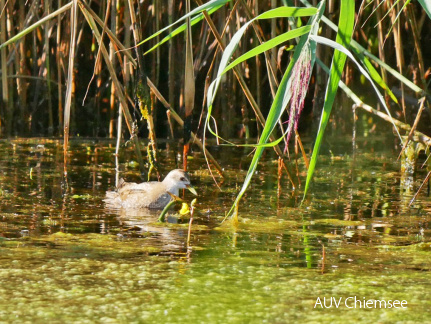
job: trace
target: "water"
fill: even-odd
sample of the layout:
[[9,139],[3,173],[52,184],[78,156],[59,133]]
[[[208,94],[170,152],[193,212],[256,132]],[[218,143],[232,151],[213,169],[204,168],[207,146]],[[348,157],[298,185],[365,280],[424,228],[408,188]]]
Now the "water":
[[[188,215],[178,219],[173,210],[168,223],[156,223],[157,213],[106,210],[102,200],[106,191],[114,187],[115,169],[112,143],[105,141],[71,141],[67,184],[62,180],[63,162],[61,141],[33,139],[0,142],[0,307],[0,323],[59,323],[72,322],[87,323],[227,323],[273,323],[296,322],[335,323],[345,321],[369,323],[431,322],[429,292],[430,286],[430,201],[424,189],[410,208],[408,204],[427,172],[418,169],[414,176],[401,177],[397,153],[380,142],[358,141],[358,149],[353,156],[349,141],[341,141],[323,149],[311,194],[301,207],[302,189],[293,190],[284,174],[278,196],[277,165],[273,152],[268,150],[240,207],[239,222],[236,226],[222,221],[242,183],[250,160],[249,150],[223,147],[210,149],[225,170],[226,177],[221,184],[222,192],[215,186],[200,152],[193,153],[189,163],[192,181],[199,194],[191,235],[191,246],[187,248]],[[407,308],[347,308],[346,298],[355,296],[360,300],[406,300]],[[123,177],[130,181],[139,181],[139,171],[133,160],[133,149],[123,149],[120,158]],[[164,143],[160,156],[164,170],[175,168],[176,146]],[[317,301],[324,298],[343,298],[339,307],[321,308]],[[298,174],[292,173],[294,178],[305,179],[304,166],[299,162]],[[187,191],[183,199],[190,202],[194,197]],[[296,169],[293,161],[289,168]]]

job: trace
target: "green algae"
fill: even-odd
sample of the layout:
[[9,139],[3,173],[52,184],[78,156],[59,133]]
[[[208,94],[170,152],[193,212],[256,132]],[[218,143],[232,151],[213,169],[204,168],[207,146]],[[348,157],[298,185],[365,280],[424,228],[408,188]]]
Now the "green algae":
[[[199,189],[199,205],[193,221],[191,245],[187,246],[188,220],[171,218],[171,223],[157,223],[157,217],[151,214],[125,213],[105,209],[102,201],[105,191],[113,188],[114,168],[112,161],[113,148],[104,143],[88,141],[72,142],[68,187],[64,192],[58,161],[62,161],[61,142],[36,140],[0,142],[0,166],[4,172],[0,176],[0,323],[276,323],[339,323],[348,321],[362,323],[425,323],[431,321],[429,297],[431,261],[430,217],[431,203],[423,194],[419,196],[412,209],[406,208],[410,198],[401,191],[398,164],[388,162],[392,157],[385,154],[363,154],[356,157],[357,169],[352,171],[352,157],[346,154],[323,156],[311,197],[304,207],[296,207],[302,193],[289,190],[287,179],[283,178],[283,191],[277,195],[277,164],[270,160],[263,162],[240,209],[240,217],[237,226],[221,222],[245,175],[245,171],[227,167],[221,192],[216,188],[210,173],[205,169],[191,169],[192,181]],[[407,309],[315,308],[317,298],[346,298],[352,296],[370,299],[407,300]],[[139,181],[135,164],[127,162],[134,153],[130,148],[121,153],[123,175],[134,181]],[[195,153],[192,164],[204,164],[203,157]],[[165,170],[176,163],[167,157]],[[34,168],[30,179],[29,170],[40,162],[40,168]],[[44,145],[43,153],[36,150],[39,143]]]
[[[189,261],[186,256],[173,260],[169,257],[151,256],[136,258],[117,257],[106,260],[102,255],[74,258],[65,256],[61,251],[51,250],[44,253],[33,247],[17,247],[2,255],[2,264],[9,264],[0,270],[0,296],[9,296],[0,300],[0,320],[10,322],[27,320],[33,323],[52,322],[122,322],[170,323],[201,322],[215,323],[228,321],[234,323],[283,322],[287,321],[329,323],[340,322],[346,317],[353,322],[369,323],[378,322],[384,323],[429,321],[428,309],[431,303],[427,296],[430,280],[430,273],[414,271],[402,274],[396,269],[370,270],[366,272],[331,270],[324,275],[299,267],[277,267],[274,261],[262,264],[255,258],[226,254],[222,257],[199,252]],[[407,300],[407,309],[380,309],[314,308],[317,299],[330,296],[346,298],[352,296],[380,299]],[[57,239],[64,243],[66,238],[61,235],[54,235],[51,239]],[[114,241],[120,250],[124,248],[122,242]],[[89,238],[90,242],[94,243],[95,238]]]

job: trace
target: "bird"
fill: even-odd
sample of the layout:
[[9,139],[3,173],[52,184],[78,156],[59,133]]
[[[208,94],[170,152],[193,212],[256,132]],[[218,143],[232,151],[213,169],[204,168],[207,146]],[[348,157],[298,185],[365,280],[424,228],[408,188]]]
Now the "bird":
[[168,173],[162,182],[153,181],[140,183],[126,182],[121,178],[115,191],[107,191],[105,201],[107,207],[116,208],[120,208],[141,209],[145,208],[150,209],[162,209],[170,202],[172,198],[171,194],[177,196],[179,195],[179,189],[189,189],[193,194],[197,195],[196,190],[191,186],[189,174],[181,169],[174,169]]

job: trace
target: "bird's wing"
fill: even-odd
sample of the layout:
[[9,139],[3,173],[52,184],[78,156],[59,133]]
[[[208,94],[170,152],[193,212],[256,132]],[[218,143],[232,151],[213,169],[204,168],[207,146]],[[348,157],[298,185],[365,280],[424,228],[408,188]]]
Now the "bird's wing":
[[123,202],[123,206],[128,207],[151,207],[156,202],[160,199],[163,194],[166,194],[165,190],[159,190],[148,182],[143,183],[131,185],[123,188],[119,191],[120,198]]

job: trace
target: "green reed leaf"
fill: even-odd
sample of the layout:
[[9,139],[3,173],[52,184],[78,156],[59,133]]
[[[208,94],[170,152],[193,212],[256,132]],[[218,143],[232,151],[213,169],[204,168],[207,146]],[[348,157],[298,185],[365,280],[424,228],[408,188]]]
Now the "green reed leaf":
[[256,56],[281,44],[285,42],[294,38],[299,37],[309,32],[311,27],[308,25],[289,31],[278,36],[256,47],[242,55],[231,63],[224,69],[223,74],[231,69],[235,66],[252,57]]
[[219,8],[226,4],[227,3],[233,1],[231,0],[212,0],[194,9],[173,23],[163,28],[142,41],[137,45],[139,46],[162,33],[180,22],[185,20],[190,17],[191,18],[195,15],[200,13],[205,10],[210,11],[217,7]]
[[[302,35],[286,70],[278,88],[265,123],[264,128],[260,137],[258,147],[257,147],[242,187],[226,217],[231,216],[235,216],[235,213],[238,209],[239,202],[247,189],[254,174],[269,138],[275,127],[278,123],[284,111],[292,96],[291,78],[294,67],[304,50],[311,51],[311,70],[315,60],[315,46],[314,42],[309,40],[309,32]],[[209,115],[212,107],[212,102],[218,86],[219,81],[227,62],[228,58],[225,58],[224,65],[220,65],[218,78],[212,82],[213,89],[209,89],[208,101]],[[310,31],[316,33],[318,29],[318,25],[321,16],[324,10],[324,1],[321,1],[318,8],[315,8],[314,13],[318,13],[313,17],[312,16],[307,24],[311,26]],[[273,16],[275,10],[280,9],[277,14],[291,12],[285,8],[278,8],[273,10],[271,14],[265,13],[265,17]],[[231,53],[236,47],[236,45],[231,45],[236,35],[234,35],[231,42],[228,46],[232,46]],[[237,33],[244,32],[246,26],[243,26]],[[295,10],[294,13],[299,13],[299,10]],[[225,51],[227,54],[228,47]],[[240,36],[237,40],[238,43]]]
[[[144,55],[146,55],[154,50],[158,47],[165,43],[179,34],[185,31],[187,26],[186,23],[184,23],[166,36],[159,42],[156,44],[151,48],[144,53]],[[191,21],[191,26],[193,26],[201,21],[204,17],[203,13],[201,13],[190,19],[192,20]],[[207,10],[208,14],[211,15],[219,9],[225,5],[223,4],[218,6],[217,6],[209,10]]]
[[418,1],[425,11],[430,19],[431,19],[431,1],[429,0],[418,0]]
[[[347,56],[346,54],[336,49],[333,56],[330,72],[330,75],[327,86],[323,110],[315,143],[307,175],[306,183],[304,191],[304,199],[308,191],[315,168],[325,129],[326,128],[338,88],[338,85],[341,78]],[[346,48],[350,47],[349,46],[353,31],[355,14],[355,4],[353,0],[345,0],[341,2],[340,15],[336,42]],[[314,36],[313,38],[315,41],[318,36]]]

